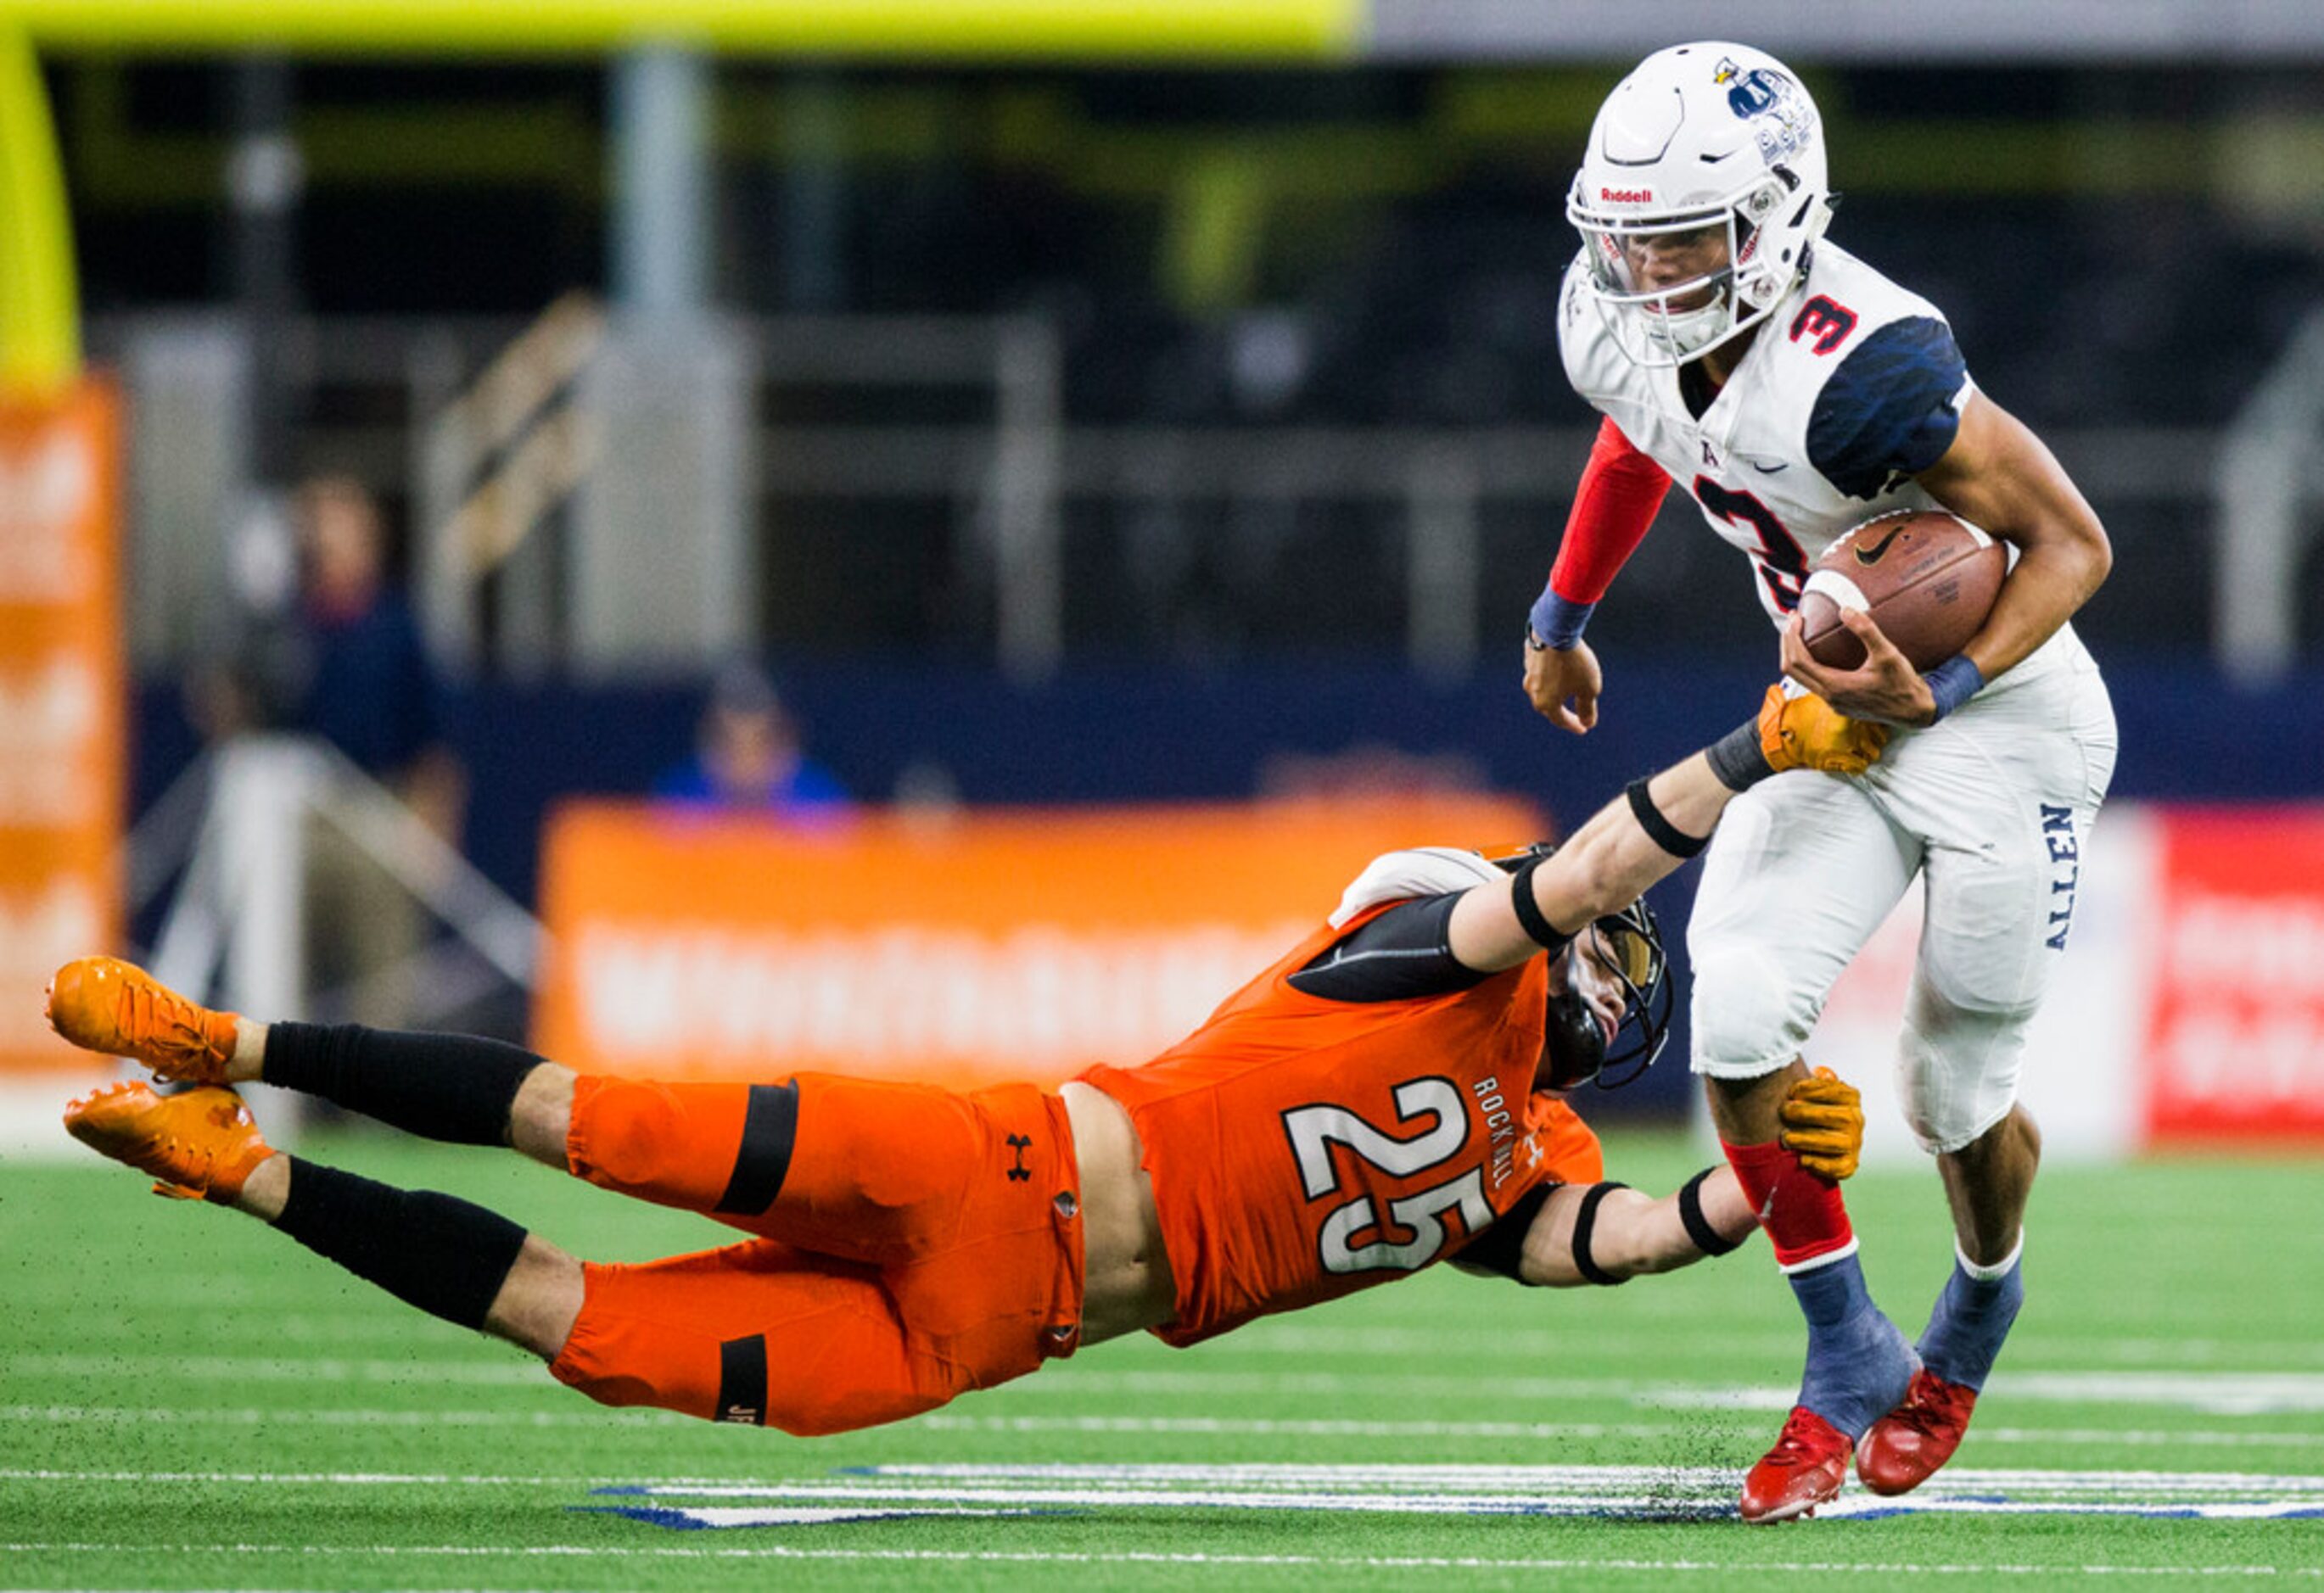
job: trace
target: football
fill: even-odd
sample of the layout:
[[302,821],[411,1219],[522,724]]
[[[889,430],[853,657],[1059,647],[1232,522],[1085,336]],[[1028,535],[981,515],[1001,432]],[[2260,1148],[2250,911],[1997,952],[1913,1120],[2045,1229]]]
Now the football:
[[1904,511],[1877,517],[1850,529],[1826,548],[1805,581],[1800,607],[1805,645],[1818,662],[1840,670],[1860,668],[1866,649],[1840,620],[1842,606],[1867,612],[1915,668],[1926,670],[1955,654],[1984,625],[2006,569],[2006,548],[1987,533],[1945,511]]

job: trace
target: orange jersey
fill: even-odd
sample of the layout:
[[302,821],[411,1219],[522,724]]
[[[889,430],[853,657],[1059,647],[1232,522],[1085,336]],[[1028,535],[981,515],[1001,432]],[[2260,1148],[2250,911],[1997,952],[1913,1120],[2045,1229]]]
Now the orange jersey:
[[1402,1276],[1455,1253],[1527,1192],[1545,1183],[1598,1182],[1603,1167],[1596,1136],[1555,1096],[1532,1090],[1544,1040],[1547,965],[1543,956],[1460,991],[1417,999],[1353,1002],[1307,995],[1287,978],[1393,902],[1335,928],[1325,925],[1228,1000],[1194,1035],[1152,1062],[1131,1070],[1098,1066],[1081,1076],[1126,1107],[1140,1137],[1176,1289],[1175,1320],[1154,1331],[1171,1345],[1189,1345],[1266,1314],[1297,1309]]

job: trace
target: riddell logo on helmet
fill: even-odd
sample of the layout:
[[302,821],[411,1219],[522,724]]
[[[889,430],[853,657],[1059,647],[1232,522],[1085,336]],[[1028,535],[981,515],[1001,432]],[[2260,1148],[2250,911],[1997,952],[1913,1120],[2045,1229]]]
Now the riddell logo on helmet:
[[1601,187],[1600,198],[1602,202],[1618,203],[1651,203],[1654,197],[1651,189],[1618,189]]

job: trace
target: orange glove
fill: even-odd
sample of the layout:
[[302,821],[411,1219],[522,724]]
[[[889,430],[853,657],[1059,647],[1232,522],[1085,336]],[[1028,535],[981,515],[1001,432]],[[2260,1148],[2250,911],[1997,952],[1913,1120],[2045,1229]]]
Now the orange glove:
[[1787,697],[1780,683],[1767,688],[1757,719],[1761,749],[1775,772],[1802,768],[1844,775],[1861,775],[1880,756],[1891,732],[1886,725],[1847,718],[1813,694]]
[[1812,1073],[1792,1083],[1780,1107],[1783,1146],[1796,1156],[1803,1168],[1836,1182],[1849,1178],[1858,1170],[1863,1141],[1865,1120],[1858,1091],[1827,1067],[1818,1067]]

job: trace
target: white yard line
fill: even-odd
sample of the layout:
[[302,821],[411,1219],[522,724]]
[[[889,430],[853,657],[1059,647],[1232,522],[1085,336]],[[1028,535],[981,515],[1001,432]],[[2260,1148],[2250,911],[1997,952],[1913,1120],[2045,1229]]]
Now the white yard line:
[[[1557,1423],[1214,1417],[976,1415],[949,1410],[918,1417],[913,1424],[929,1431],[1024,1433],[1069,1432],[1096,1434],[1331,1437],[1335,1438],[1517,1440],[1633,1438],[1646,1440],[1701,1437],[1706,1429],[1701,1423]],[[2148,1447],[2324,1448],[2324,1432],[2196,1430],[2129,1430],[1977,1425],[1971,1429],[1976,1443]]]
[[[1723,1488],[1737,1476],[1738,1467],[1614,1464],[1537,1465],[1415,1463],[1059,1462],[910,1462],[810,1469],[795,1478],[684,1476],[640,1478],[622,1472],[624,1493],[689,1496],[790,1496],[810,1490],[862,1491],[878,1482],[1135,1482],[1153,1487],[1176,1486],[1256,1487],[1455,1487],[1517,1492],[1561,1487],[1633,1489],[1642,1487]],[[2062,1493],[2097,1493],[2264,1490],[2324,1496],[2324,1473],[1973,1468],[1951,1467],[1929,1487],[1959,1494],[2026,1487]],[[589,1487],[606,1484],[609,1474],[563,1474],[348,1471],[282,1472],[179,1469],[0,1468],[0,1479],[150,1484],[223,1482],[353,1487],[462,1485]]]
[[[1656,1483],[1723,1487],[1736,1474],[1731,1467],[1638,1464],[1526,1464],[1194,1462],[1167,1463],[1005,1462],[899,1462],[843,1469],[842,1475],[865,1478],[1003,1480],[1133,1480],[1147,1484],[1413,1487],[1425,1485],[1515,1489],[1562,1487],[1632,1487]],[[1959,1493],[2034,1487],[2061,1490],[2189,1489],[2225,1490],[2252,1488],[2324,1494],[2324,1474],[2033,1469],[1980,1469],[1952,1467],[1941,1473],[1937,1485]]]
[[[604,1487],[597,1478],[569,1475],[0,1469],[0,1482],[150,1487],[175,1484],[309,1487],[463,1487],[562,1488],[604,1503],[580,1506],[677,1527],[752,1528],[821,1524],[883,1515],[1141,1509],[1314,1512],[1389,1515],[1712,1516],[1729,1513],[1738,1474],[1733,1467],[1624,1465],[1201,1464],[977,1463],[897,1463],[785,1479],[651,1478]],[[1851,1495],[1829,1508],[1830,1515],[1914,1514],[2176,1515],[2217,1519],[2324,1518],[2324,1475],[1951,1468],[1906,1501]]]
[[[1297,1511],[1388,1515],[1711,1515],[1729,1513],[1738,1473],[1724,1468],[1374,1469],[1342,1472],[1305,1468],[1087,1468],[1061,1465],[1048,1468],[895,1468],[855,1480],[703,1485],[650,1485],[604,1491],[603,1497],[653,1502],[607,1508],[666,1513],[678,1523],[706,1526],[783,1525],[787,1512],[803,1506],[910,1506],[933,1503],[997,1509]],[[1904,1501],[1860,1496],[1843,1501],[1844,1513],[2186,1515],[2236,1519],[2324,1516],[2324,1478],[2153,1474],[2136,1475],[1965,1472],[1939,1479]],[[758,1513],[733,1507],[745,1500],[766,1501],[770,1508]]]
[[[603,1477],[468,1475],[450,1473],[295,1472],[76,1470],[48,1469],[0,1469],[0,1481],[68,1481],[77,1483],[119,1483],[143,1486],[177,1483],[288,1486],[306,1485],[351,1487],[395,1486],[446,1486],[594,1487],[604,1483]],[[656,1486],[686,1487],[681,1480]],[[727,1486],[722,1479],[709,1486]]]
[[1857,1561],[1836,1559],[1738,1564],[1722,1561],[1630,1558],[1553,1558],[1171,1553],[1163,1552],[836,1548],[775,1544],[732,1548],[588,1545],[322,1545],[254,1543],[165,1544],[68,1541],[0,1542],[0,1552],[97,1554],[162,1553],[308,1557],[587,1559],[890,1561],[953,1564],[1101,1564],[1220,1569],[1230,1573],[1254,1567],[1310,1567],[1337,1570],[1475,1571],[1497,1575],[1516,1571],[1633,1571],[1646,1573],[1702,1573],[1732,1580],[1746,1576],[1844,1574],[1974,1576],[2227,1578],[2284,1577],[2324,1579],[2324,1568],[2226,1567],[2119,1564],[2048,1565],[2008,1562]]
[[620,1410],[567,1403],[570,1408],[531,1412],[445,1408],[433,1409],[224,1407],[169,1408],[23,1404],[0,1406],[0,1423],[11,1422],[145,1427],[157,1424],[527,1428],[531,1427],[604,1427],[612,1425],[700,1426],[696,1420],[674,1413],[648,1409]]
[[[1470,1328],[1459,1322],[1360,1325],[1305,1321],[1295,1319],[1267,1319],[1236,1333],[1229,1354],[1323,1358],[1436,1356],[1444,1353],[1448,1341],[1470,1338],[1490,1343],[1496,1351],[1521,1358],[1541,1360],[1571,1355],[1574,1340],[1572,1328]],[[2324,1366],[2324,1341],[2140,1338],[2072,1344],[2056,1367],[2043,1365],[2043,1350],[2036,1345],[2010,1344],[2013,1371],[2074,1371],[2098,1365],[2150,1367],[2158,1364],[2218,1367],[2215,1363],[2230,1358],[2261,1373],[2280,1367]],[[1802,1343],[1796,1321],[1778,1329],[1720,1335],[1720,1350],[1733,1354],[1797,1356]]]
[[[1190,1367],[1113,1371],[1065,1367],[1009,1385],[1008,1397],[1052,1399],[1129,1395],[1149,1398],[1373,1395],[1492,1402],[1602,1400],[1648,1407],[1781,1412],[1795,1398],[1791,1387],[1685,1385],[1618,1377],[1474,1377],[1422,1373],[1214,1372]],[[166,1366],[173,1377],[264,1382],[436,1384],[556,1389],[540,1362],[511,1353],[476,1358],[239,1357],[37,1352],[0,1356],[0,1369],[14,1377],[94,1377],[115,1381],[145,1365]],[[2186,1370],[1997,1372],[1986,1392],[1993,1401],[2111,1405],[2139,1404],[2227,1415],[2324,1413],[2324,1373]]]
[[0,1357],[0,1372],[13,1377],[92,1377],[112,1382],[139,1375],[143,1367],[163,1368],[174,1379],[318,1383],[419,1383],[559,1388],[540,1361],[511,1349],[475,1358],[362,1358],[265,1356],[177,1356],[162,1352],[106,1354],[50,1352],[10,1353]]
[[[898,1432],[1148,1436],[1243,1436],[1416,1441],[1566,1441],[1700,1439],[1708,1429],[1702,1422],[1609,1423],[1262,1418],[1210,1415],[978,1415],[956,1410],[923,1414]],[[21,1404],[0,1406],[0,1423],[151,1427],[154,1425],[528,1428],[605,1428],[613,1425],[694,1427],[698,1423],[673,1413],[645,1409],[614,1410],[576,1404],[566,1409],[519,1412],[454,1407],[427,1408],[132,1407]],[[2148,1449],[2324,1449],[2324,1432],[1979,1425],[1972,1429],[1972,1444]]]

